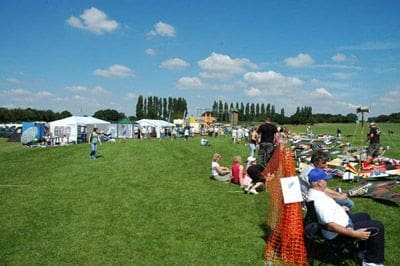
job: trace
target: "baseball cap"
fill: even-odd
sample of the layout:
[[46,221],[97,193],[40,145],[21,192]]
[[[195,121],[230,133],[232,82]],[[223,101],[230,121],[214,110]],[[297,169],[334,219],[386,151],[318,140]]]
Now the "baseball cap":
[[319,168],[313,168],[308,175],[309,182],[316,182],[320,180],[328,180],[332,178],[332,175],[327,174],[323,169]]

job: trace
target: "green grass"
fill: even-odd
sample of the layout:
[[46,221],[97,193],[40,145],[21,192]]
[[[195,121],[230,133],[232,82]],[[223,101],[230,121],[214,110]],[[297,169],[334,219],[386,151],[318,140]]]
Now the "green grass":
[[[230,137],[211,138],[211,147],[200,147],[198,137],[187,141],[129,140],[125,143],[106,143],[99,148],[100,158],[95,161],[89,160],[89,144],[82,144],[65,147],[39,148],[32,149],[0,139],[0,265],[12,265],[105,264],[139,264],[143,265],[166,264],[263,265],[263,256],[265,247],[263,226],[267,218],[267,193],[253,196],[243,194],[237,186],[215,181],[209,179],[212,154],[217,151],[223,155],[222,165],[231,165],[231,156],[239,154],[245,159],[248,155],[248,147],[230,144]],[[399,223],[399,208],[375,202],[370,199],[356,198],[356,211],[367,211],[386,225],[386,265],[396,265],[400,258],[398,253],[400,228]],[[321,125],[322,130],[336,131],[336,125]],[[335,181],[334,185],[350,186],[352,184]],[[400,152],[393,149],[392,153],[400,159]],[[393,129],[398,139],[400,131],[398,127]],[[341,126],[344,135],[348,128]],[[382,145],[387,145],[383,136]]]

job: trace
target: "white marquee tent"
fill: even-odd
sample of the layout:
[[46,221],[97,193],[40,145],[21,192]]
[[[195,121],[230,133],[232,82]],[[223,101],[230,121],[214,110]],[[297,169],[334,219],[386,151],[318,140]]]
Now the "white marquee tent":
[[67,138],[68,142],[73,142],[78,143],[78,138],[83,142],[86,138],[87,129],[92,129],[95,127],[99,129],[99,132],[109,133],[111,123],[106,121],[91,117],[72,116],[59,120],[53,121],[49,123],[50,127],[50,131],[53,137],[63,138]]
[[162,128],[170,128],[175,127],[175,124],[170,123],[162,120],[143,119],[142,119],[138,121],[137,122],[141,128],[145,128],[144,127],[148,128],[150,127],[155,129],[157,136],[157,138],[160,138],[160,132]]

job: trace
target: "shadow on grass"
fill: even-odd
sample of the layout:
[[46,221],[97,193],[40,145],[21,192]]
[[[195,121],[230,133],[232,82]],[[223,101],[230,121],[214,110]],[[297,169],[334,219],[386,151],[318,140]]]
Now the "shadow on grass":
[[262,223],[264,224],[259,224],[259,228],[263,231],[263,235],[259,237],[261,237],[266,243],[267,241],[270,236],[272,232],[272,231],[268,224],[266,223]]
[[374,199],[376,198],[372,199],[376,202],[383,204],[387,206],[396,207],[400,207],[399,202],[400,204],[400,200],[395,201],[382,199]]
[[341,253],[335,255],[330,246],[323,242],[313,242],[313,246],[311,251],[307,251],[310,265],[350,265],[348,266],[355,265],[360,265],[359,259],[356,259],[355,250],[350,251],[346,249],[339,250],[341,251],[335,251]]

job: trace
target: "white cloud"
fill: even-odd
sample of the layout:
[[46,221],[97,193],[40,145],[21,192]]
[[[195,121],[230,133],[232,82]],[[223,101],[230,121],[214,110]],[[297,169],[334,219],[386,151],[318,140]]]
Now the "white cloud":
[[116,64],[111,66],[107,69],[98,69],[93,72],[93,74],[97,76],[108,77],[115,77],[119,78],[134,77],[135,75],[134,71],[127,67],[122,65],[121,65]]
[[324,88],[318,88],[317,89],[316,88],[314,92],[316,95],[325,96],[332,97],[334,96],[330,93]]
[[197,77],[183,77],[179,79],[176,85],[177,88],[180,89],[200,89],[204,87],[204,85],[201,80]]
[[52,97],[54,96],[51,92],[45,91],[40,91],[36,94],[40,97]]
[[384,105],[393,105],[397,106],[400,96],[400,89],[394,89],[389,91],[379,98],[379,102],[383,104]]
[[234,91],[235,88],[233,84],[215,84],[207,86],[209,89],[222,92],[229,92]]
[[327,87],[337,89],[344,89],[349,88],[349,84],[343,82],[327,81],[323,81],[316,79],[312,79],[311,81],[310,79],[310,84],[315,87]]
[[87,87],[83,86],[68,86],[70,87],[66,87],[65,89],[72,92],[78,93],[87,92],[89,89]]
[[85,97],[80,95],[75,95],[74,94],[73,99],[78,101],[81,102],[87,102],[88,100],[89,99]]
[[145,54],[151,56],[152,56],[156,55],[156,51],[154,49],[150,48],[149,48],[145,50]]
[[126,98],[129,100],[135,99],[138,98],[138,94],[133,92],[129,92],[126,94]]
[[394,49],[398,47],[398,45],[397,44],[390,42],[379,41],[375,42],[367,42],[355,45],[344,46],[337,48],[340,50],[383,50]]
[[344,63],[346,62],[352,64],[356,63],[358,60],[358,58],[356,56],[352,55],[348,56],[342,53],[337,53],[337,54],[331,57],[331,60],[337,63]]
[[90,89],[91,94],[98,96],[105,96],[111,94],[111,93],[102,87],[101,86],[98,86],[94,87],[91,91]]
[[337,73],[332,73],[332,74],[336,79],[341,80],[346,80],[350,78],[351,78],[352,74],[351,73],[335,72]]
[[170,37],[174,37],[176,34],[175,28],[171,25],[160,21],[154,25],[154,30],[151,31],[147,34],[150,36],[157,36]]
[[248,88],[250,89],[245,89],[245,94],[248,96],[253,97],[262,96],[262,91],[257,88]]
[[17,84],[18,83],[22,83],[22,81],[16,78],[7,78],[6,80],[7,82]]
[[160,65],[161,68],[172,70],[182,70],[187,68],[191,65],[190,64],[183,60],[179,58],[172,58],[174,59],[169,59],[162,62]]
[[79,94],[80,95],[84,94],[88,95],[89,94],[97,96],[104,96],[109,95],[112,93],[100,86],[96,86],[92,88],[87,87],[77,85],[79,86],[74,86],[66,87],[65,90],[75,93]]
[[82,29],[87,30],[95,34],[99,35],[116,30],[118,27],[118,23],[114,20],[109,20],[104,12],[96,8],[92,7],[93,8],[87,9],[78,17],[72,16],[68,18],[67,22],[70,26]]
[[272,71],[265,72],[249,72],[245,74],[243,78],[245,83],[246,83],[248,88],[256,89],[260,90],[263,94],[272,95],[282,95],[289,92],[293,89],[299,88],[305,82],[295,77],[287,77],[279,73]]
[[239,74],[244,72],[250,68],[254,69],[257,68],[257,65],[253,63],[248,59],[244,58],[238,58],[232,59],[230,56],[213,52],[210,56],[205,59],[198,62],[198,64],[204,72],[200,72],[200,76],[206,78],[213,78],[222,79],[231,77],[236,74]]
[[20,88],[16,88],[18,89],[12,89],[4,92],[7,94],[10,95],[25,95],[33,93],[31,91]]
[[301,53],[294,57],[289,57],[284,60],[287,66],[296,68],[309,66],[310,65],[314,64],[314,60],[313,59],[310,55]]
[[331,57],[331,59],[335,62],[342,62],[346,61],[347,58],[345,54],[341,53],[337,53],[337,54]]

